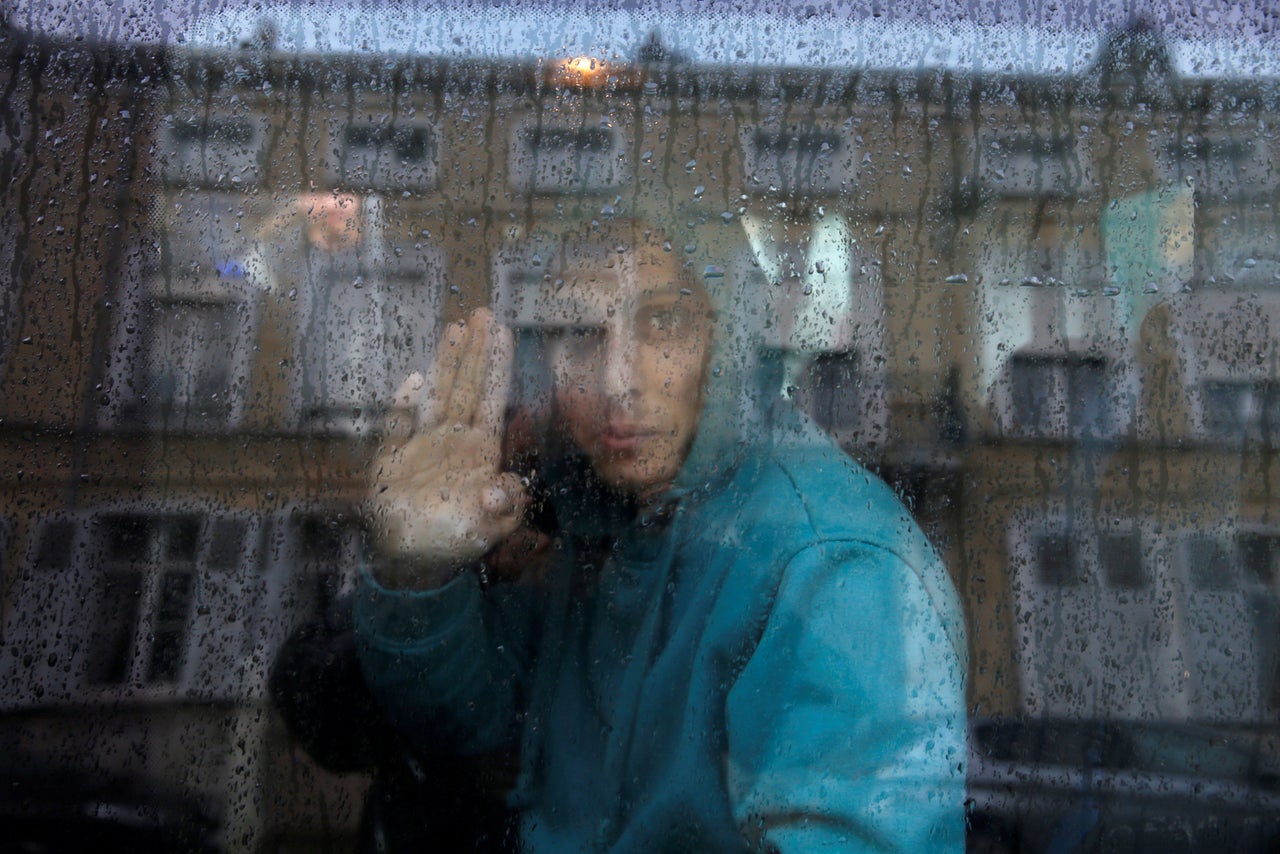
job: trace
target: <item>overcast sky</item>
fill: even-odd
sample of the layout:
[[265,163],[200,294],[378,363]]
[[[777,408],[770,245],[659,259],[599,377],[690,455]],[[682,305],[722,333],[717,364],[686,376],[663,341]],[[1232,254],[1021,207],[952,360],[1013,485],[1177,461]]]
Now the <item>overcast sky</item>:
[[[834,17],[843,20],[882,20],[886,18],[950,26],[962,23],[1096,31],[1116,29],[1140,18],[1170,36],[1184,39],[1204,35],[1217,39],[1274,40],[1280,27],[1280,0],[1037,0],[963,0],[959,2],[929,0],[717,0],[713,4],[696,0],[553,0],[542,5],[560,16],[606,5],[640,10],[680,8],[703,11],[737,10],[789,17]],[[269,15],[287,9],[313,11],[322,4],[309,0],[274,2],[259,0],[0,0],[0,7],[12,27],[54,36],[95,41],[118,41],[172,44],[186,41],[196,21],[223,10]],[[420,17],[430,15],[430,8],[447,5],[434,0],[361,4]],[[464,6],[533,5],[526,0],[483,0],[454,4]]]

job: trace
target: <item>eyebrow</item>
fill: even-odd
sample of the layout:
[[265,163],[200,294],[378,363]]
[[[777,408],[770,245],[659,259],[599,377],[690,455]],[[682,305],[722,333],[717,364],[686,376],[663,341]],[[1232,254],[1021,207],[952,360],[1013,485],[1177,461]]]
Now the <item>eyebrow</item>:
[[657,302],[677,302],[690,295],[682,293],[678,290],[670,290],[665,289],[648,291],[636,297],[634,301],[637,307],[642,307]]
[[712,305],[709,295],[696,289],[688,287],[685,283],[678,281],[660,289],[645,292],[636,299],[636,308],[642,308],[648,305],[657,304],[673,304],[685,300],[690,301],[691,308],[705,308],[710,309]]

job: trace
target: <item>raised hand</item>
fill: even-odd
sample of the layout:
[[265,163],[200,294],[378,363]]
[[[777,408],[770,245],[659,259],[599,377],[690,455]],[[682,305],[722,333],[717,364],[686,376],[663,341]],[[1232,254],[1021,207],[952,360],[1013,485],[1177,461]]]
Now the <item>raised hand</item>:
[[465,321],[449,325],[427,377],[413,373],[397,393],[390,433],[409,431],[406,439],[389,435],[387,448],[374,460],[368,504],[382,558],[374,573],[385,586],[426,590],[446,582],[461,567],[479,558],[519,526],[528,498],[518,475],[501,471],[504,415],[512,373],[513,346],[511,331],[498,325],[490,311],[478,310]]

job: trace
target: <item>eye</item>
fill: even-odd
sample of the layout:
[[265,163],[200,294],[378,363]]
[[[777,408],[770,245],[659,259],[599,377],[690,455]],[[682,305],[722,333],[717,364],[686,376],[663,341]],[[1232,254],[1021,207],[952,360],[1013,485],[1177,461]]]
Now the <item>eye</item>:
[[640,334],[649,341],[670,341],[682,337],[687,330],[687,315],[677,306],[672,306],[649,309],[642,313],[638,323]]
[[603,339],[604,331],[602,327],[589,325],[564,326],[555,331],[554,336],[559,352],[568,357],[577,360],[589,358],[598,352],[600,343]]
[[666,310],[656,311],[652,314],[650,319],[651,325],[658,329],[665,330],[669,330],[674,329],[678,322],[678,316],[674,309],[664,309]]

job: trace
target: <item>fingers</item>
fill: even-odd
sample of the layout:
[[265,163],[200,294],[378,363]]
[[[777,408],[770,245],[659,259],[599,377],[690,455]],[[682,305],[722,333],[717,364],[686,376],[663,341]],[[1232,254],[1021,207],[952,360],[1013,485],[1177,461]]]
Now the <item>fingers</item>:
[[510,330],[497,324],[492,312],[481,308],[464,321],[450,325],[446,331],[420,406],[419,426],[443,424],[484,428],[489,436],[500,437],[511,382],[514,345]]
[[451,387],[447,387],[445,414],[446,423],[460,424],[472,427],[483,395],[488,361],[488,341],[490,337],[491,316],[488,312],[476,311],[466,320],[467,336],[464,347],[459,353],[459,361],[454,381]]
[[505,431],[505,418],[513,376],[514,336],[508,327],[497,325],[491,314],[487,313],[491,330],[488,342],[488,369],[475,425],[484,434],[499,443]]
[[419,396],[426,381],[424,376],[420,372],[414,371],[407,376],[393,396],[392,404],[393,408],[400,409],[408,408],[416,405]]
[[483,513],[494,517],[521,516],[529,501],[527,493],[519,476],[511,472],[500,473],[481,493],[480,506]]
[[481,489],[479,496],[479,517],[476,528],[477,541],[483,544],[482,551],[489,551],[519,528],[530,500],[520,478],[513,473],[503,472]]
[[428,563],[457,566],[479,558],[519,527],[529,499],[519,478],[509,472],[494,477],[472,469],[438,479],[420,480],[416,473],[388,480],[371,491],[366,507],[375,530],[379,550],[384,554],[400,557],[416,557]]
[[456,489],[453,493],[439,492],[440,500],[456,509],[455,526],[447,540],[450,553],[456,558],[475,559],[491,549],[520,526],[529,499],[519,477],[511,473],[502,473],[495,478],[485,477],[478,472],[470,472],[455,484]]
[[481,309],[462,322],[448,326],[428,374],[411,374],[395,393],[387,430],[406,430],[407,414],[416,410],[419,416],[410,436],[397,436],[372,463],[369,506],[376,515],[380,549],[399,556],[414,556],[426,562],[455,565],[478,557],[518,527],[530,500],[520,478],[512,473],[499,473],[505,412],[511,379],[514,348],[512,332],[498,325],[492,313]]
[[461,366],[465,360],[472,330],[470,324],[460,321],[448,325],[442,335],[426,381],[424,394],[419,399],[418,427],[429,427],[443,422],[448,416],[448,409]]
[[409,374],[394,394],[383,425],[382,434],[392,440],[402,440],[411,436],[416,426],[417,414],[426,380],[422,374],[416,371]]

